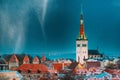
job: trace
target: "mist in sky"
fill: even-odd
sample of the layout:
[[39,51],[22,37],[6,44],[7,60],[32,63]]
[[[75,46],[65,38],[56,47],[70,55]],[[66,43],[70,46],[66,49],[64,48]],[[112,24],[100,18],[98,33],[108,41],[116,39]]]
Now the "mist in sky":
[[0,53],[4,54],[7,53],[37,53],[44,54],[42,53],[49,54],[62,54],[75,53],[76,51],[76,39],[79,33],[80,15],[80,5],[82,1],[85,27],[85,32],[87,36],[89,44],[89,49],[96,49],[99,47],[100,52],[110,56],[120,56],[120,26],[120,0],[82,0],[84,1],[78,0],[0,0]]

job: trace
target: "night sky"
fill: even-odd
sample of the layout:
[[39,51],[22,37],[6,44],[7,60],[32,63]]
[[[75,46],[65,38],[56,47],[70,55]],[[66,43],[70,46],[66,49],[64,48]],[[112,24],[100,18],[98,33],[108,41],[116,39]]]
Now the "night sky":
[[81,2],[83,6],[84,22],[85,28],[85,32],[89,41],[89,49],[96,49],[98,48],[100,52],[110,56],[120,56],[120,0],[82,0],[84,1],[76,0],[0,0],[0,53],[4,54],[7,53],[27,53],[34,54],[32,53],[47,54],[62,54],[75,53],[76,51],[76,39],[79,33],[80,15],[81,7],[80,9]]

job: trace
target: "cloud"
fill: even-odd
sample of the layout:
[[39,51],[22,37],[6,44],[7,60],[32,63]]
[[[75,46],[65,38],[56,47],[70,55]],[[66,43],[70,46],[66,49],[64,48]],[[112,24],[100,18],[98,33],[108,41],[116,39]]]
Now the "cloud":
[[46,36],[45,32],[44,23],[47,9],[48,3],[49,0],[31,0],[27,1],[27,0],[18,1],[14,0],[15,1],[6,1],[2,3],[4,4],[0,5],[0,18],[1,22],[0,27],[1,31],[0,33],[2,33],[0,37],[1,41],[0,40],[1,44],[5,45],[9,45],[9,46],[14,48],[13,52],[19,52],[20,48],[21,50],[24,45],[26,36],[25,34],[26,30],[27,23],[28,25],[29,23],[28,18],[29,20],[29,15],[28,15],[31,9],[34,9],[36,13],[38,18],[41,25],[42,32],[45,40],[46,40]]
[[33,0],[33,7],[37,14],[39,21],[41,25],[42,33],[45,40],[46,40],[46,39],[45,26],[44,28],[45,24],[44,26],[46,14],[49,0]]
[[[25,37],[26,25],[28,23],[26,23],[28,19],[27,17],[27,13],[28,13],[30,7],[29,6],[26,6],[27,5],[28,5],[28,3],[21,4],[18,5],[17,3],[13,5],[8,2],[6,3],[2,6],[0,7],[2,7],[0,11],[1,25],[0,23],[1,33],[0,39],[1,37],[1,43],[3,46],[7,45],[7,47],[13,48],[13,52],[19,52],[20,50],[20,48],[21,50],[23,46],[25,41]],[[15,8],[18,7],[18,9]]]

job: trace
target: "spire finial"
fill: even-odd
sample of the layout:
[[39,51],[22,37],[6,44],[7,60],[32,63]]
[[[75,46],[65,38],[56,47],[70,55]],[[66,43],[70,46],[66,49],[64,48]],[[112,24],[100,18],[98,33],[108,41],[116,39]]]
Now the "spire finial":
[[81,15],[83,15],[83,6],[81,2],[81,13],[80,11]]

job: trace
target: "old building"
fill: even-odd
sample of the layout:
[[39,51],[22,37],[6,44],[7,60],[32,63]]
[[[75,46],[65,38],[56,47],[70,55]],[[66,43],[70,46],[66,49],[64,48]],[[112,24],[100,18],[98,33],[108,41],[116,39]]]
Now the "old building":
[[92,60],[93,61],[86,61],[86,68],[88,69],[93,67],[96,68],[101,67],[101,62],[100,61],[96,61]]
[[46,61],[46,57],[43,55],[42,54],[41,62],[45,62]]
[[14,54],[13,54],[10,59],[9,62],[9,69],[15,68],[19,67],[19,61],[16,55]]
[[60,71],[66,69],[71,63],[71,61],[67,61],[63,60],[61,61],[57,61],[53,62],[53,69],[59,72]]
[[42,77],[47,78],[48,76],[47,77],[48,73],[48,69],[47,66],[46,66],[43,64],[23,64],[17,68],[16,71],[20,72],[22,75],[24,79],[28,79],[37,80],[41,78]]
[[38,57],[35,57],[33,60],[33,64],[39,64],[39,62],[40,62]]
[[84,64],[86,59],[93,58],[102,58],[105,56],[102,54],[98,52],[100,51],[96,50],[88,50],[88,40],[85,33],[84,29],[84,25],[83,14],[82,8],[81,7],[80,21],[80,28],[79,35],[76,40],[76,61],[82,64]]
[[8,70],[8,64],[5,59],[0,56],[0,70]]
[[75,74],[86,74],[87,70],[85,67],[78,62],[75,62],[71,63],[69,67],[67,68],[71,70],[73,70],[71,71]]
[[[23,78],[21,74],[16,71],[6,70],[2,71],[0,71],[0,76],[4,77],[3,78],[2,80],[23,80]],[[1,79],[0,78],[0,80],[1,80]]]
[[30,60],[28,56],[29,55],[25,55],[24,59],[23,60],[23,64],[30,64]]
[[105,56],[97,50],[88,50],[88,57],[89,59],[94,58],[98,59],[99,58],[103,58]]
[[80,30],[78,38],[76,40],[76,61],[82,64],[86,63],[85,62],[84,59],[88,59],[88,40],[85,34],[84,28],[84,24],[83,15],[82,9],[81,8],[80,22]]

